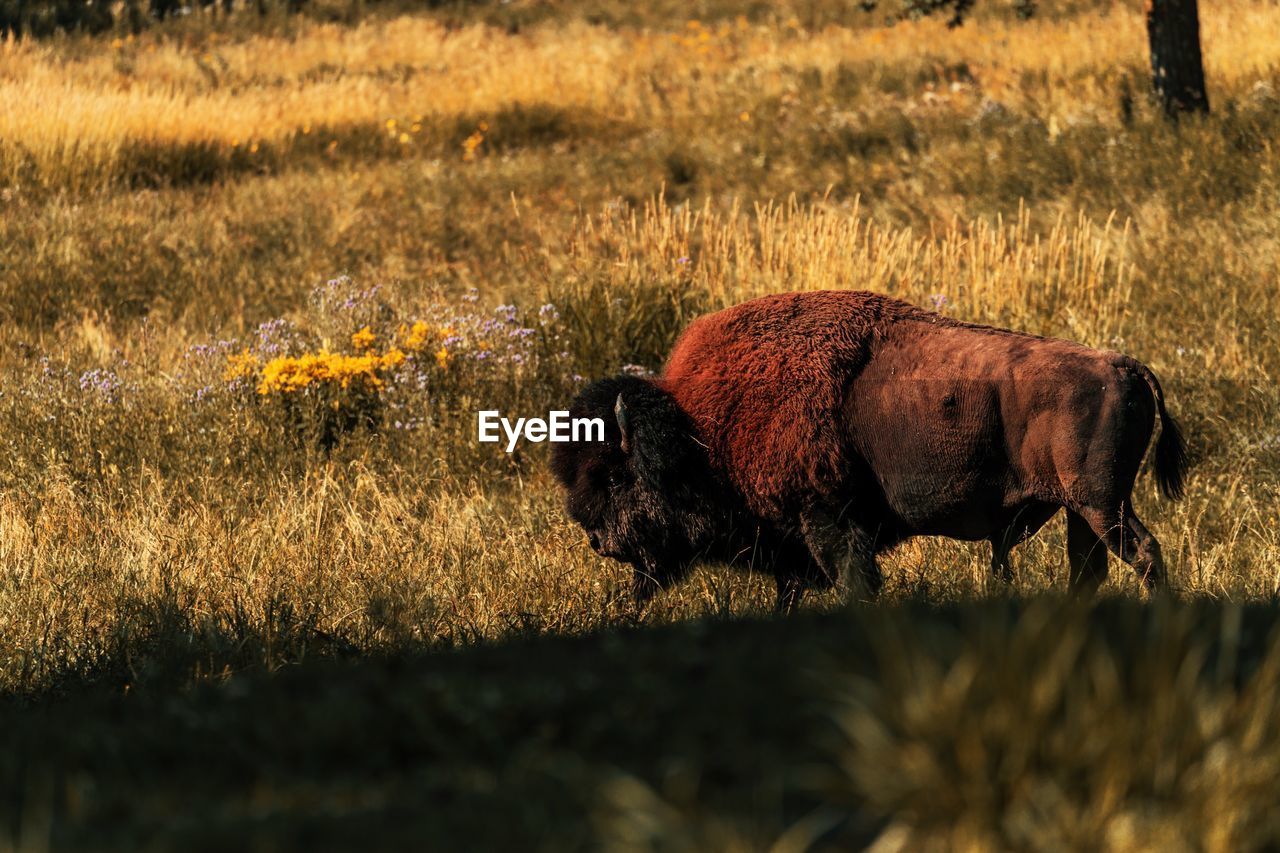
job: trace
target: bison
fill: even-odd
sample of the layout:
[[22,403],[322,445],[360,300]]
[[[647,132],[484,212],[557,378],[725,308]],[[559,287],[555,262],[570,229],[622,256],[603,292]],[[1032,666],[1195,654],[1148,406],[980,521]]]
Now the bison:
[[621,376],[592,383],[573,401],[571,415],[605,419],[605,441],[560,443],[553,450],[552,470],[567,493],[567,512],[584,528],[594,551],[634,566],[633,592],[639,603],[683,577],[701,559],[743,564],[775,575],[779,610],[793,609],[807,588],[841,584],[853,598],[872,599],[883,585],[875,555],[910,537],[930,535],[991,542],[994,577],[1010,580],[1009,551],[1044,525],[1060,509],[1066,510],[1070,588],[1089,594],[1107,577],[1107,550],[1131,565],[1148,590],[1166,583],[1160,545],[1133,511],[1131,493],[1159,414],[1161,428],[1154,459],[1155,476],[1165,496],[1181,497],[1186,460],[1183,440],[1152,370],[1128,356],[1064,341],[958,321],[869,291],[824,291],[765,296],[698,319],[679,338],[660,377]]

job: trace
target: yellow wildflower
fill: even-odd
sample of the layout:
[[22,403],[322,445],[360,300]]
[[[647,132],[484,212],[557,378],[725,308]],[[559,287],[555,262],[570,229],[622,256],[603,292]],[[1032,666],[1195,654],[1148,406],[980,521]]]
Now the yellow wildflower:
[[412,327],[408,329],[407,334],[403,325],[401,329],[401,335],[404,348],[410,351],[420,351],[431,336],[431,327],[424,321],[419,320],[413,323]]
[[391,369],[397,367],[405,361],[406,355],[401,349],[393,348],[382,356],[380,366],[385,369]]
[[442,346],[435,354],[435,358],[438,365],[443,368],[447,367],[450,355],[446,348]]
[[403,132],[399,134],[399,141],[401,145],[407,144],[410,140],[409,134]]
[[367,325],[351,335],[351,345],[357,350],[363,350],[368,348],[373,345],[376,340],[376,336]]
[[382,358],[370,354],[369,356],[331,356],[328,368],[332,377],[345,389],[354,383],[359,382],[372,389],[380,389],[384,383],[377,373],[382,366]]
[[475,159],[476,151],[484,141],[484,130],[488,127],[482,121],[481,128],[469,136],[463,143],[464,155],[463,157],[464,161],[471,161]]
[[263,367],[257,391],[261,396],[276,393],[286,394],[305,389],[315,384],[328,383],[347,389],[355,383],[369,390],[380,390],[384,383],[377,373],[383,366],[383,358],[376,355],[351,356],[331,353],[323,350],[319,353],[293,357],[280,357],[269,362]]
[[227,367],[224,373],[224,381],[229,382],[252,375],[256,370],[259,364],[259,359],[246,348],[242,353],[228,355]]

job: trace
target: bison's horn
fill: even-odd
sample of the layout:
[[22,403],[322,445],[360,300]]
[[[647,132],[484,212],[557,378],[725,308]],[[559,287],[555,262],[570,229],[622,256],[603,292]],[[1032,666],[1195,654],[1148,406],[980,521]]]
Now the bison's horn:
[[630,452],[630,425],[628,413],[621,392],[617,398],[614,409],[614,413],[617,421],[621,436],[621,448],[625,454]]

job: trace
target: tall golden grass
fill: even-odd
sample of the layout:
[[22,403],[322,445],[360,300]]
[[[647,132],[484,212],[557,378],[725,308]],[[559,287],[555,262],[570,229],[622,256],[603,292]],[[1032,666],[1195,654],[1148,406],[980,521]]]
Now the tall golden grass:
[[[887,69],[930,64],[963,71],[962,78],[908,100],[913,110],[968,110],[983,97],[1037,113],[1056,131],[1079,121],[1104,119],[1113,113],[1112,75],[1143,62],[1144,33],[1138,8],[1120,5],[1060,22],[987,23],[978,37],[972,29],[949,30],[939,21],[904,22],[890,29],[833,27],[813,34],[796,26],[692,22],[674,34],[609,29],[581,24],[542,28],[518,38],[479,23],[456,29],[429,20],[403,18],[355,26],[311,25],[291,39],[263,36],[232,42],[212,36],[196,42],[143,37],[69,59],[56,47],[11,40],[0,46],[0,137],[8,152],[0,182],[91,187],[118,182],[140,147],[177,146],[220,161],[241,154],[251,161],[264,144],[284,153],[315,132],[366,128],[374,134],[392,120],[416,144],[437,134],[440,122],[525,105],[601,113],[621,123],[659,123],[748,111],[760,100],[786,96],[795,70],[829,72],[844,63],[857,62],[872,89]],[[1234,0],[1205,11],[1206,68],[1217,90],[1240,91],[1280,63],[1280,27],[1268,2]]]
[[[188,386],[175,383],[189,339],[165,328],[123,338],[100,324],[82,323],[68,345],[100,354],[123,350],[135,366],[118,368],[126,390],[118,402],[96,403],[93,391],[50,400],[39,377],[13,377],[5,422],[11,434],[7,492],[0,504],[0,562],[12,568],[0,604],[5,633],[5,684],[18,689],[103,666],[132,649],[165,642],[199,650],[203,670],[259,660],[273,666],[315,649],[387,649],[457,643],[527,630],[577,631],[634,618],[622,571],[594,557],[563,513],[538,451],[510,461],[475,444],[470,409],[408,438],[359,432],[330,454],[300,454],[289,423],[194,406]],[[963,317],[1120,348],[1131,335],[1154,354],[1175,344],[1167,332],[1143,341],[1150,319],[1137,284],[1126,225],[1061,219],[1045,233],[1035,232],[1025,209],[1008,222],[953,222],[926,236],[868,221],[855,205],[760,204],[755,210],[672,207],[659,198],[638,210],[613,209],[585,218],[567,239],[546,233],[541,263],[554,251],[556,272],[544,280],[544,295],[565,312],[563,336],[577,363],[617,367],[629,353],[658,359],[676,329],[702,311],[785,288],[862,287],[887,292]],[[1275,482],[1252,471],[1258,452],[1239,451],[1225,458],[1204,446],[1232,435],[1212,422],[1215,400],[1173,391],[1172,407],[1193,429],[1193,447],[1206,464],[1191,476],[1188,499],[1177,506],[1159,500],[1146,480],[1139,487],[1141,509],[1165,544],[1175,586],[1186,594],[1271,597],[1280,584]],[[900,548],[885,559],[889,596],[954,601],[987,590],[987,547],[921,539]],[[660,599],[644,618],[658,620],[767,608],[768,583],[711,568]],[[1063,581],[1064,533],[1056,524],[1017,551],[1018,592],[1036,593]],[[567,402],[531,376],[504,389],[476,384],[471,400],[521,401],[538,412]],[[1257,376],[1238,339],[1224,338],[1207,351],[1227,382],[1244,383]],[[1171,389],[1192,389],[1182,373],[1192,356],[1153,359]],[[1113,568],[1114,592],[1139,591],[1123,566]],[[392,294],[382,310],[411,315],[414,303]],[[331,339],[341,340],[362,322],[352,318],[352,329],[331,328]]]
[[1127,223],[1116,227],[1110,218],[1099,226],[1080,213],[1071,222],[1061,215],[1043,235],[1032,229],[1028,210],[1016,210],[1011,221],[981,219],[963,223],[953,219],[930,234],[916,234],[910,229],[887,227],[863,216],[857,199],[846,205],[800,205],[794,200],[759,203],[748,213],[736,202],[721,211],[708,202],[698,211],[687,205],[673,211],[662,199],[621,216],[607,214],[586,220],[573,250],[582,255],[603,251],[617,255],[610,272],[618,282],[641,281],[677,269],[682,257],[690,263],[687,286],[707,293],[716,304],[727,305],[781,290],[864,289],[889,293],[922,304],[958,312],[975,321],[1019,323],[1035,333],[1073,335],[1103,345],[1122,330],[1117,327],[1131,296],[1132,261],[1126,259]]

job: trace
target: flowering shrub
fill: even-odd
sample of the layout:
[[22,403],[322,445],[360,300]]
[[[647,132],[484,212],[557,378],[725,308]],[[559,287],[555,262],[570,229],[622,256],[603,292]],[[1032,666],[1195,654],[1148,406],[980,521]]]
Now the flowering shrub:
[[231,407],[252,416],[270,417],[282,412],[290,433],[330,447],[353,429],[410,431],[475,409],[471,402],[488,400],[505,408],[516,404],[520,389],[545,396],[552,389],[574,380],[567,353],[560,343],[559,309],[547,303],[526,323],[516,305],[500,305],[491,312],[477,311],[478,294],[472,290],[452,303],[439,302],[411,311],[387,302],[380,287],[362,289],[344,277],[317,288],[310,297],[313,309],[301,322],[278,319],[261,324],[247,341],[222,341],[194,348],[189,380],[196,383],[190,397],[199,401],[225,398]]
[[203,342],[169,353],[138,348],[136,361],[116,351],[104,361],[80,365],[41,358],[29,378],[0,392],[0,417],[21,425],[0,448],[0,465],[10,484],[32,482],[36,471],[56,467],[73,482],[134,483],[143,471],[181,471],[193,490],[202,488],[196,470],[221,478],[234,471],[305,470],[311,450],[395,461],[385,467],[411,476],[510,465],[511,459],[475,442],[475,413],[484,408],[529,413],[564,407],[583,377],[617,369],[616,364],[582,368],[582,335],[569,308],[547,303],[532,311],[510,304],[482,308],[477,291],[428,302],[400,300],[377,286],[363,288],[342,277],[313,290],[306,305],[290,315],[262,322],[242,336]]

